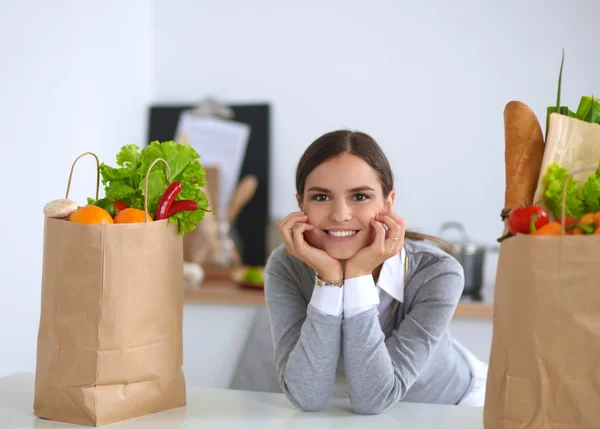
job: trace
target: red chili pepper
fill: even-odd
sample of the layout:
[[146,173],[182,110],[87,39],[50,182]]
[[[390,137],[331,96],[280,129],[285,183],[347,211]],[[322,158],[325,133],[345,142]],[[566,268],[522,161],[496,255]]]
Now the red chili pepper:
[[118,201],[113,201],[113,203],[115,207],[117,213],[121,212],[120,211],[130,207],[128,204]]
[[156,220],[164,219],[168,217],[167,214],[176,197],[181,191],[182,187],[182,183],[179,181],[173,181],[168,187],[165,191],[161,199],[157,208]]
[[195,211],[198,205],[196,201],[190,200],[180,200],[174,202],[171,207],[168,213],[167,218],[181,211]]

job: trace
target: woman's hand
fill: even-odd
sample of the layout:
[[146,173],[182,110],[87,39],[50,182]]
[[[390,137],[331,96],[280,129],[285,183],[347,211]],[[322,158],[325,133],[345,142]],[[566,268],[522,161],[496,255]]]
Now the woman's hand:
[[[347,279],[372,274],[375,269],[386,260],[391,257],[400,252],[404,244],[405,224],[404,220],[396,214],[390,211],[383,211],[370,221],[375,235],[373,243],[369,246],[362,249],[346,262],[344,277]],[[387,233],[384,224],[388,227]]]
[[340,261],[333,258],[323,250],[315,248],[307,243],[304,238],[304,232],[314,229],[314,226],[307,223],[309,217],[301,212],[295,212],[290,214],[281,221],[278,226],[279,231],[289,254],[297,258],[313,269],[318,274],[320,278],[326,281],[343,280],[343,269]]

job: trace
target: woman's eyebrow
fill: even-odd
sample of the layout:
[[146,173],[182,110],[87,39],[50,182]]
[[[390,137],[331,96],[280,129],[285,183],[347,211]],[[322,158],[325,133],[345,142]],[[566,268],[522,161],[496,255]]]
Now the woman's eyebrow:
[[369,191],[374,191],[376,190],[371,187],[367,186],[360,186],[362,187],[357,187],[349,190],[348,192],[351,193]]
[[[361,187],[356,187],[351,189],[346,192],[351,193],[352,193],[368,191],[374,191],[376,190],[369,186],[359,186]],[[317,187],[315,186],[308,189],[307,192],[315,192],[330,193],[330,190],[327,189],[322,187]]]
[[313,192],[318,192],[329,193],[330,191],[328,189],[320,187],[312,187],[307,190],[309,192],[315,191]]

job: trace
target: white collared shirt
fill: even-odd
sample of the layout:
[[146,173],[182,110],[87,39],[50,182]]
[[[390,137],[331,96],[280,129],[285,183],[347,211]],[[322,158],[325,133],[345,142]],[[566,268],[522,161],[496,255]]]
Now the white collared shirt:
[[404,267],[405,251],[403,248],[401,253],[395,255],[384,262],[376,286],[374,282],[372,275],[368,275],[346,279],[342,288],[334,287],[323,287],[315,286],[310,303],[312,307],[324,313],[337,316],[343,314],[345,318],[353,317],[375,306],[378,308],[380,324],[382,328],[387,321],[392,310],[394,299],[403,303],[404,293]]

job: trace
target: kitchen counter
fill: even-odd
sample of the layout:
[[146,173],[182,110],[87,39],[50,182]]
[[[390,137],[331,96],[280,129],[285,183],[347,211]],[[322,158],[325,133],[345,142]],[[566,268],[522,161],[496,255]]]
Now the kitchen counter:
[[[288,428],[343,427],[347,429],[370,427],[385,428],[421,429],[442,429],[446,428],[477,429],[483,428],[483,408],[441,405],[399,403],[383,414],[367,416],[355,414],[351,409],[348,401],[338,400],[331,401],[327,409],[318,413],[303,412],[293,407],[282,394],[188,386],[187,406],[112,424],[105,427],[113,429],[194,428],[216,428],[247,429]],[[0,379],[0,428],[22,429],[31,428],[42,429],[87,427],[39,419],[33,415],[34,373],[20,373]]]
[[[205,280],[201,286],[193,288],[186,288],[184,292],[184,301],[190,303],[217,304],[252,306],[265,306],[265,301],[263,289],[257,288],[244,288],[232,281],[225,278],[211,278]],[[493,314],[493,305],[489,302],[484,302],[480,303],[472,302],[460,302],[455,312],[455,317],[461,317],[482,318],[491,319]]]

